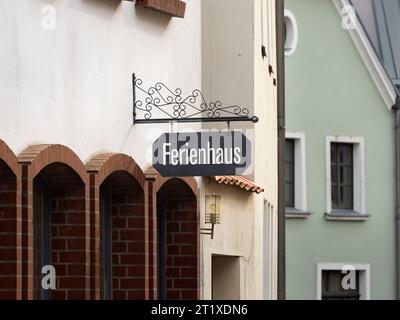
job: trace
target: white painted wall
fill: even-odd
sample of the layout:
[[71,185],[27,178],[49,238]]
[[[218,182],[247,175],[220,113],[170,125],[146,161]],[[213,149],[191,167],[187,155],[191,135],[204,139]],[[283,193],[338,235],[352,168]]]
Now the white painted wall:
[[[71,147],[84,162],[96,152],[120,152],[131,155],[143,169],[151,162],[151,146],[161,132],[170,130],[170,125],[132,126],[132,95],[131,74],[135,73],[144,80],[144,85],[149,86],[161,81],[173,88],[181,87],[184,92],[191,93],[193,89],[201,88],[201,20],[200,0],[188,0],[185,19],[173,18],[142,8],[137,8],[133,2],[113,0],[1,0],[0,8],[0,139],[4,140],[17,155],[30,144],[57,143]],[[42,8],[50,4],[56,8],[56,29],[44,30],[42,26]]]

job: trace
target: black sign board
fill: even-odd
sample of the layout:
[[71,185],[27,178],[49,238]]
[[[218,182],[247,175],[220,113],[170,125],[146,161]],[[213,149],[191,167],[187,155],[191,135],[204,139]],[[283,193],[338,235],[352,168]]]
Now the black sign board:
[[224,131],[221,132],[164,133],[153,145],[153,166],[162,176],[167,177],[204,176],[233,175],[242,175],[251,164],[251,143],[241,131]]

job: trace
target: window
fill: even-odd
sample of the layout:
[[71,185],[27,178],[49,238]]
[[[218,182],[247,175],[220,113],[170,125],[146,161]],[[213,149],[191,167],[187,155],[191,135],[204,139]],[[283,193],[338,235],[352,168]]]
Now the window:
[[317,288],[316,296],[317,300],[370,300],[370,264],[357,264],[349,263],[351,264],[339,263],[319,263],[317,266]]
[[285,163],[285,203],[287,208],[295,208],[295,159],[294,155],[295,141],[292,139],[288,139],[286,140]]
[[364,146],[364,138],[358,137],[331,136],[326,138],[326,218],[329,220],[349,220],[354,221],[358,220],[362,221],[369,217],[366,213],[365,202],[365,181]]
[[322,293],[321,300],[360,300],[360,271],[354,271],[355,278],[354,284],[355,284],[354,288],[344,289],[342,283],[343,279],[346,275],[346,273],[342,273],[342,271],[336,270],[323,270],[322,273]]
[[353,145],[346,143],[332,143],[331,148],[331,189],[332,209],[344,209],[353,210]]
[[307,196],[306,191],[306,182],[305,137],[304,133],[294,133],[286,132],[285,173],[285,188],[286,218],[306,218],[311,214],[307,212],[307,205],[306,200]]
[[296,19],[293,13],[289,10],[285,9],[284,13],[285,31],[285,54],[286,56],[290,56],[294,54],[295,50],[297,49],[298,41],[298,27]]

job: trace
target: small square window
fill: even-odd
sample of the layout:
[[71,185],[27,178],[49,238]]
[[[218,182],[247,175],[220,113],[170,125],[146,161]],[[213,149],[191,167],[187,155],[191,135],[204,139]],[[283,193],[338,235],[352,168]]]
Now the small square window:
[[321,300],[360,300],[361,295],[360,292],[360,272],[355,270],[355,287],[348,289],[343,288],[343,284],[342,283],[346,274],[341,271],[337,270],[322,270],[322,293]]

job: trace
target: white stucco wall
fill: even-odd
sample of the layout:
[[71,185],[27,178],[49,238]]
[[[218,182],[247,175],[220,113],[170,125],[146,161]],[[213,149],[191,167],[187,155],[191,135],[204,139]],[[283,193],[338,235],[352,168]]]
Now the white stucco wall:
[[[188,0],[185,19],[173,18],[142,8],[137,8],[133,2],[114,0],[1,0],[0,8],[0,139],[4,140],[17,155],[30,144],[55,143],[64,144],[76,152],[83,162],[97,152],[121,152],[132,156],[143,169],[150,163],[151,146],[162,131],[170,131],[170,125],[132,125],[132,73],[143,79],[145,88],[161,80],[172,88],[181,87],[186,94],[201,86],[201,19],[200,0]],[[42,12],[45,5],[52,5],[56,10],[56,29],[46,30],[42,28],[42,21],[46,16]]]

